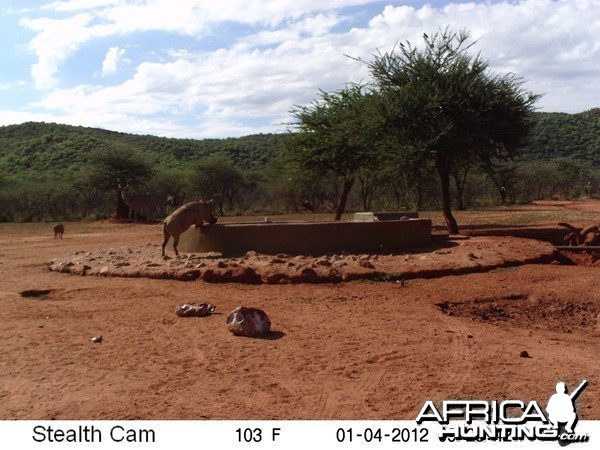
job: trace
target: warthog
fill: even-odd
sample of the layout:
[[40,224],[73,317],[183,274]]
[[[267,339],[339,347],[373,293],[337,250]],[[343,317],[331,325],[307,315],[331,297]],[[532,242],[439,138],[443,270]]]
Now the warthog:
[[54,233],[54,239],[62,239],[62,238],[64,231],[64,225],[61,223],[57,223],[59,224],[54,225],[53,229]]
[[211,224],[215,224],[218,218],[213,215],[213,206],[212,201],[206,202],[201,201],[188,203],[177,209],[164,220],[163,225],[163,232],[164,240],[162,246],[162,256],[165,256],[165,248],[171,236],[173,237],[173,246],[176,255],[179,255],[177,248],[180,236],[184,232],[193,225],[197,227],[201,226],[205,221]]

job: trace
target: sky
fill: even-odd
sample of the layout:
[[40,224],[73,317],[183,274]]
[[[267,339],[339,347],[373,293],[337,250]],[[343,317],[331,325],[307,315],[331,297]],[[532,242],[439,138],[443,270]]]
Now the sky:
[[465,1],[461,0],[399,1],[341,0],[0,0],[0,126],[36,120],[101,128],[130,133],[193,139],[234,137],[252,134],[288,131],[291,120],[290,111],[295,105],[306,105],[318,98],[320,90],[331,92],[342,88],[349,82],[369,82],[368,66],[352,58],[370,61],[376,53],[390,51],[398,41],[421,46],[423,33],[430,35],[447,27],[454,31],[467,29],[476,43],[473,49],[488,59],[491,71],[496,74],[513,73],[524,80],[526,89],[543,96],[536,105],[539,111],[576,113],[600,106],[600,0],[547,0]]

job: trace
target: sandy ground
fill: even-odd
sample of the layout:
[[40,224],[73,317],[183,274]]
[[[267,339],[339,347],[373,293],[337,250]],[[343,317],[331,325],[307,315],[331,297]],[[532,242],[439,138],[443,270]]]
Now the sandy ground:
[[[6,232],[0,238],[0,419],[414,419],[425,401],[451,399],[536,400],[545,405],[559,379],[572,388],[585,378],[590,382],[577,401],[580,419],[600,419],[600,294],[596,259],[592,255],[577,257],[583,265],[531,264],[500,268],[488,272],[409,280],[250,285],[235,283],[74,275],[49,271],[45,263],[60,256],[96,252],[118,247],[139,248],[160,243],[160,227],[145,225],[110,226],[93,233],[69,233],[69,223],[63,241],[53,241],[49,226],[48,233]],[[265,339],[234,337],[224,324],[228,312],[239,305],[258,307],[268,312],[274,333]],[[178,318],[174,307],[185,302],[209,302],[218,306],[215,315],[203,318]],[[512,235],[512,228],[477,225],[469,233]],[[47,290],[47,295],[24,297],[21,293],[28,290]],[[584,206],[600,213],[600,202]],[[102,343],[92,343],[91,337],[102,335]],[[522,236],[528,227],[519,226]]]

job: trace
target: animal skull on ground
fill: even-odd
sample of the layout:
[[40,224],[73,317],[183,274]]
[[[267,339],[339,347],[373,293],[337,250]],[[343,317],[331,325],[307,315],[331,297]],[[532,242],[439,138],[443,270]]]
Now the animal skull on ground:
[[200,304],[186,304],[180,305],[176,307],[176,314],[181,317],[203,317],[211,315],[216,309],[216,306],[211,304],[205,303]]

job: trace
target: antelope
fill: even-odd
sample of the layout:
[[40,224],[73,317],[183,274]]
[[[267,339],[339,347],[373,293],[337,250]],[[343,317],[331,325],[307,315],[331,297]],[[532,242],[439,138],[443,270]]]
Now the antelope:
[[131,194],[128,192],[129,188],[128,184],[123,187],[119,186],[121,192],[121,196],[124,202],[129,208],[129,219],[131,220],[133,215],[134,222],[137,221],[137,215],[139,210],[146,210],[154,216],[155,211],[166,205],[166,197],[160,194]]

